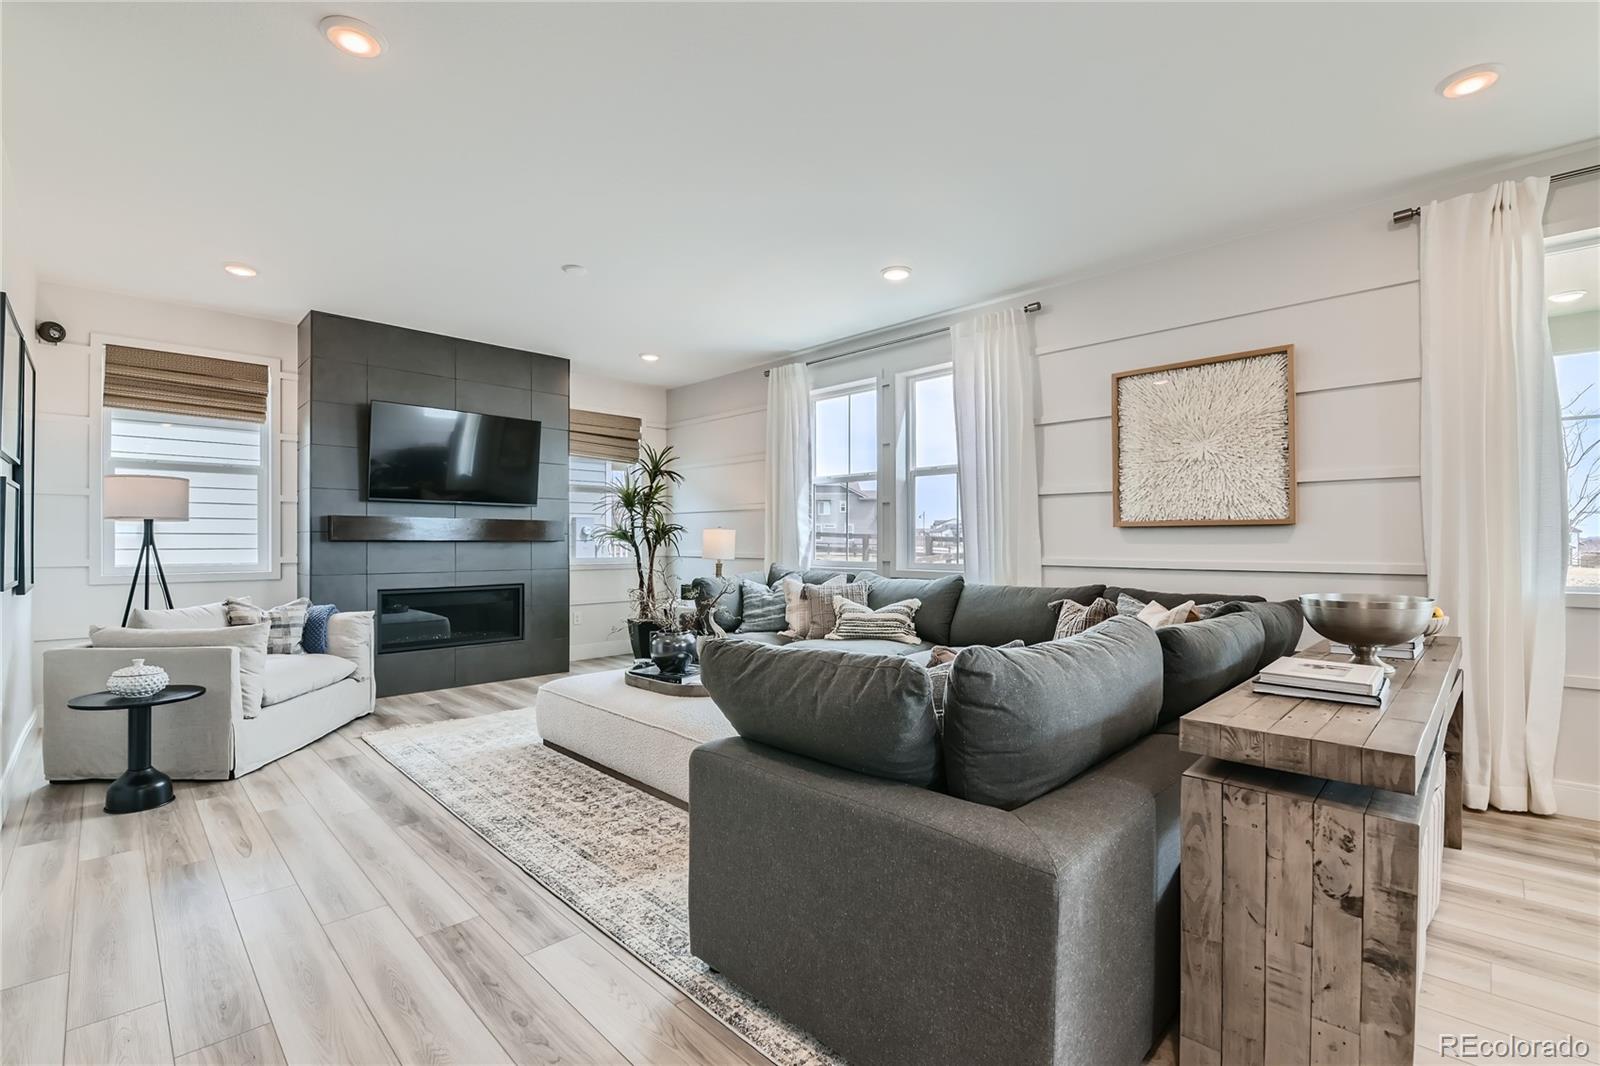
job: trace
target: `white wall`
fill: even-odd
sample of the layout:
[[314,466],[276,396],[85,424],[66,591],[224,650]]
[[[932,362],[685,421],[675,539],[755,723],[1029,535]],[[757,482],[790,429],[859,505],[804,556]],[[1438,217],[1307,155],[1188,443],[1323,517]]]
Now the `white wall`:
[[766,396],[766,379],[758,368],[667,391],[666,400],[667,439],[679,455],[686,477],[675,498],[675,516],[688,529],[677,567],[684,581],[713,573],[714,562],[700,559],[701,533],[710,526],[735,529],[737,559],[724,567],[727,574],[761,569],[764,549]]
[[[13,786],[21,787],[11,774],[15,758],[35,719],[31,659],[33,609],[42,597],[37,588],[25,597],[0,592],[0,776],[0,821],[11,804]],[[30,232],[25,230],[21,199],[4,156],[0,150],[0,286],[14,305],[16,318],[31,348],[37,287]]]
[[[1006,303],[1043,302],[1034,322],[1040,384],[1038,501],[1048,583],[1062,586],[1096,581],[1160,589],[1257,593],[1278,599],[1312,590],[1426,592],[1420,482],[1420,360],[1417,226],[1391,226],[1391,210],[1482,187],[1497,178],[1565,170],[1595,162],[1600,152],[1592,148],[1410,191],[1395,199],[1169,258],[1020,295]],[[1110,520],[1110,375],[1116,371],[1285,343],[1295,344],[1300,520],[1290,527],[1115,528]],[[764,395],[759,369],[669,391],[669,438],[694,466],[682,497],[705,509],[683,519],[738,527],[742,554],[761,555]],[[1600,610],[1569,609],[1569,657],[1558,773],[1563,810],[1600,818],[1600,700],[1594,677],[1600,670]],[[1547,221],[1552,235],[1598,225],[1595,180],[1554,186]],[[799,353],[812,359],[948,324],[952,313]]]
[[[633,565],[604,562],[572,563],[570,578],[571,621],[570,652],[571,660],[626,653],[629,648],[626,621],[629,615],[628,590],[637,584]],[[587,373],[574,366],[571,376],[571,408],[641,418],[644,441],[658,447],[667,443],[666,389],[618,380]]]
[[39,684],[37,655],[44,650],[84,641],[90,625],[116,625],[128,590],[126,580],[97,580],[91,575],[90,496],[100,475],[91,422],[98,410],[92,388],[90,334],[102,334],[253,356],[276,360],[279,372],[274,445],[279,522],[275,547],[281,564],[276,578],[249,580],[170,580],[174,602],[180,605],[216,601],[228,595],[248,596],[263,604],[283,603],[296,596],[296,345],[296,325],[46,283],[39,285],[37,317],[62,323],[67,339],[54,347],[39,343],[34,350],[39,369],[39,464],[38,587],[34,598],[35,700]]

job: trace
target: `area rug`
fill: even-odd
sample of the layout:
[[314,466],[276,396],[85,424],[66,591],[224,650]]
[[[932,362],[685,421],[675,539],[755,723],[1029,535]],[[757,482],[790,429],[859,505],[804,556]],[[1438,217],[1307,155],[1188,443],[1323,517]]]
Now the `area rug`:
[[478,717],[402,727],[363,735],[365,742],[503,854],[778,1066],[835,1066],[842,1061],[806,1033],[790,1025],[721,977],[689,952],[688,891],[688,814],[679,808],[542,745],[531,708]]

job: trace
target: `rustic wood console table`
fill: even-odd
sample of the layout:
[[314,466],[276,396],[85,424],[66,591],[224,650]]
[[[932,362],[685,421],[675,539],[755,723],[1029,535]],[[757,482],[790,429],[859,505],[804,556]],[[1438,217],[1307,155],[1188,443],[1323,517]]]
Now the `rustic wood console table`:
[[[1202,757],[1182,781],[1182,983],[1179,1054],[1182,1066],[1412,1063],[1416,999],[1428,923],[1437,905],[1441,846],[1461,847],[1460,757],[1462,672],[1459,638],[1438,637],[1417,661],[1393,661],[1392,695],[1383,709],[1252,693],[1250,681],[1210,701],[1180,720],[1180,747]],[[1324,642],[1298,653],[1308,658],[1333,658]]]

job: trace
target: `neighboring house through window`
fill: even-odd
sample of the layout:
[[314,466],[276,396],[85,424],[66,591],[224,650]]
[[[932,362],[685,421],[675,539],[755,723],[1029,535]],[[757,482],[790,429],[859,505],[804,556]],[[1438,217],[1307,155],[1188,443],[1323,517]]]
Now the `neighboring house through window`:
[[819,392],[813,396],[813,518],[814,560],[819,563],[843,563],[865,567],[878,563],[878,438],[877,383],[874,379]]
[[607,507],[607,486],[622,480],[632,465],[621,461],[589,457],[573,454],[569,460],[569,554],[573,562],[631,562],[631,556],[625,546],[599,537],[599,533],[613,523]]

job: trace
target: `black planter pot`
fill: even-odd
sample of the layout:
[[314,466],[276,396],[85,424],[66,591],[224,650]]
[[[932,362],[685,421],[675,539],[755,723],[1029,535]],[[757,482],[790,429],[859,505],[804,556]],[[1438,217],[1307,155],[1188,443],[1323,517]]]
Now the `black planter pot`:
[[649,658],[651,639],[659,627],[656,622],[645,620],[631,619],[627,622],[632,653],[635,659],[642,659]]

